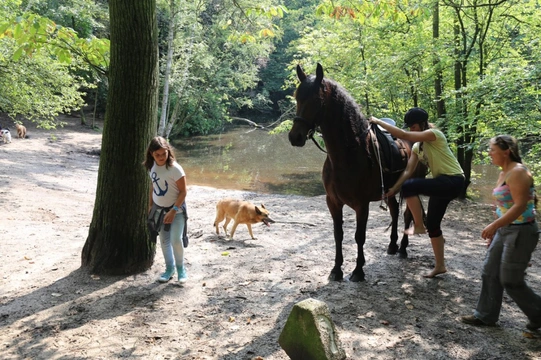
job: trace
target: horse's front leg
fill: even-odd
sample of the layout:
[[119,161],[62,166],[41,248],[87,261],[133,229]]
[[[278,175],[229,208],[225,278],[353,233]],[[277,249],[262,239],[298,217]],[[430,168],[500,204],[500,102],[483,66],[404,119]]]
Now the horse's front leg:
[[343,205],[338,205],[331,202],[327,198],[327,205],[333,221],[333,226],[335,245],[335,263],[333,268],[329,276],[329,280],[336,281],[341,281],[343,278],[343,271],[340,269],[343,264],[343,253],[342,249],[343,237]]
[[394,195],[391,197],[387,198],[387,203],[392,220],[391,227],[390,243],[388,244],[387,254],[393,255],[397,253],[398,247],[397,243],[398,237],[398,226],[399,208],[399,204]]
[[366,237],[366,227],[368,218],[369,210],[369,203],[367,202],[366,204],[362,204],[356,211],[356,224],[355,240],[357,245],[358,251],[356,266],[349,279],[351,281],[356,282],[365,281],[365,276],[363,268],[365,263],[364,249],[364,245]]

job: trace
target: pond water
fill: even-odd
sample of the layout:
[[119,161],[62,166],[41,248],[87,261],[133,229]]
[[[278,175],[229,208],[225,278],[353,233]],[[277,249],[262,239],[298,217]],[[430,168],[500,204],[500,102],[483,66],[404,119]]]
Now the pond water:
[[[310,196],[323,195],[324,191],[321,178],[321,171],[326,154],[321,151],[310,141],[302,148],[290,146],[286,133],[271,136],[267,131],[244,126],[235,126],[218,135],[200,136],[183,139],[173,140],[172,143],[176,150],[176,157],[187,173],[188,184],[200,185],[226,189],[243,190],[271,194],[284,194]],[[485,202],[491,202],[491,191],[499,172],[498,168],[492,165],[475,165],[469,192],[474,199]]]
[[295,148],[291,146],[287,138],[287,133],[271,135],[266,130],[254,129],[246,126],[230,127],[226,132],[218,135],[201,136],[185,139],[173,140],[172,143],[176,150],[177,159],[186,171],[189,184],[209,186],[218,188],[244,190],[272,194],[289,194],[309,196],[322,195],[324,191],[321,179],[321,169],[326,155],[318,149],[311,142],[302,148]]

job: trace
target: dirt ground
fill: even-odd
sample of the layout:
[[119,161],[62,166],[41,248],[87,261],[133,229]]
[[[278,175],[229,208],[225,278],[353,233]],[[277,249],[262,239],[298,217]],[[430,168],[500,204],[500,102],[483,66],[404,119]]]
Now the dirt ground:
[[[159,284],[154,280],[164,268],[163,257],[159,249],[152,268],[141,274],[124,277],[99,277],[80,270],[80,256],[88,231],[95,195],[101,134],[82,125],[73,117],[66,127],[52,131],[39,130],[29,124],[28,139],[13,138],[12,144],[0,144],[0,359],[289,359],[277,342],[293,304],[308,298],[323,300],[329,307],[348,359],[541,359],[541,334],[525,332],[526,318],[509,298],[505,297],[499,326],[492,328],[469,327],[457,321],[458,316],[472,314],[480,288],[480,271],[486,248],[479,233],[492,216],[490,205],[453,201],[442,225],[447,241],[446,254],[448,273],[431,280],[420,276],[433,267],[433,257],[427,236],[416,236],[411,239],[408,260],[387,255],[389,215],[378,208],[379,203],[372,203],[365,247],[365,283],[331,282],[326,279],[333,265],[334,245],[331,220],[323,196],[313,197],[271,195],[204,187],[189,183],[188,204],[190,245],[185,251],[189,280],[183,287],[174,282]],[[235,241],[216,236],[213,225],[216,201],[224,197],[234,197],[265,204],[276,224],[253,226],[257,240],[250,240],[246,227],[239,225]],[[353,270],[356,256],[354,212],[347,208],[345,219],[345,274]],[[526,281],[541,294],[541,252],[535,251]],[[15,129],[4,118],[2,125]]]

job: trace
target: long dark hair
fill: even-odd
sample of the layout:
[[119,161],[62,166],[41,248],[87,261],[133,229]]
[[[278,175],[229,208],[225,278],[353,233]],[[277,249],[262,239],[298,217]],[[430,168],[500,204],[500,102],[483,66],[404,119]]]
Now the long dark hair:
[[152,155],[155,151],[162,149],[168,150],[167,151],[166,169],[174,164],[172,163],[176,160],[173,149],[166,139],[160,136],[157,136],[152,139],[147,148],[146,153],[145,161],[143,163],[144,166],[149,172],[154,164],[154,159]]
[[[437,127],[433,124],[427,121],[424,121],[420,123],[419,122],[420,130],[423,131],[430,129],[435,128]],[[419,153],[422,153],[423,151],[423,146],[424,142],[420,142],[419,147]]]

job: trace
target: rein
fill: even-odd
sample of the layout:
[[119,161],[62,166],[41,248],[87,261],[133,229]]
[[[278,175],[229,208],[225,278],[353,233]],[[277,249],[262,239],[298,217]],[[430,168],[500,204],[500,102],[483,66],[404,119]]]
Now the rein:
[[307,134],[307,138],[312,140],[319,150],[320,150],[325,153],[327,153],[327,151],[322,148],[319,144],[314,138],[313,136],[315,132],[315,127],[316,127],[315,123],[312,124],[305,119],[299,116],[296,116],[293,121],[299,121],[304,123],[308,125],[309,126],[309,130]]

